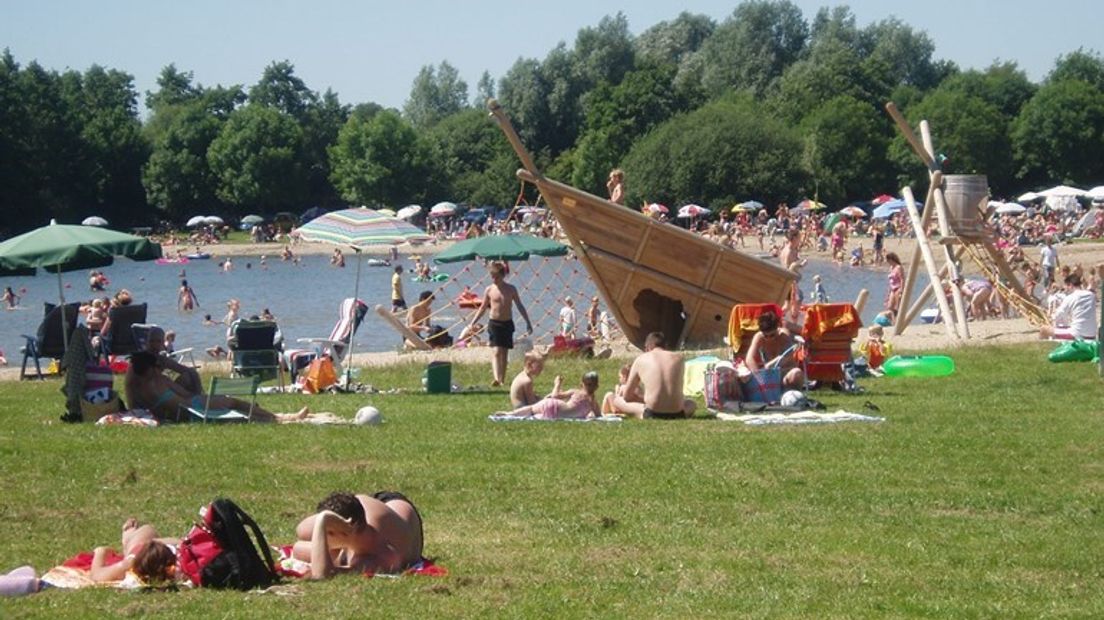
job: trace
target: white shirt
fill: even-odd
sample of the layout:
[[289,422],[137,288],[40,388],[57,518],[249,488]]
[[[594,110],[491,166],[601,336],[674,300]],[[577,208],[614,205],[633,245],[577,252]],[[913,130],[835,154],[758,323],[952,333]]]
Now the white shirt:
[[1041,265],[1044,267],[1057,267],[1057,251],[1051,246],[1044,245],[1041,250]]
[[1067,295],[1058,307],[1055,313],[1056,322],[1068,325],[1072,334],[1076,337],[1091,339],[1096,338],[1098,325],[1096,311],[1096,300],[1093,292],[1085,289],[1076,289]]
[[565,305],[560,311],[561,332],[565,335],[574,331],[577,318],[576,312],[574,308]]

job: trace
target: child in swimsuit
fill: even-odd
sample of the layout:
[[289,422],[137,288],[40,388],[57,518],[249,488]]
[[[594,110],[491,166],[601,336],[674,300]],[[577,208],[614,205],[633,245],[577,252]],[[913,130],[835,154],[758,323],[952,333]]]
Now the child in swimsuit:
[[883,339],[883,326],[876,324],[868,327],[868,338],[860,347],[860,351],[866,359],[869,368],[875,370],[879,369],[882,365],[885,359],[889,357],[892,353],[892,346]]
[[582,376],[580,388],[561,391],[562,377],[556,377],[552,394],[532,405],[524,406],[507,413],[516,416],[531,416],[538,419],[552,420],[557,419],[577,419],[592,418],[599,414],[595,399],[595,395],[598,385],[598,376],[596,372],[587,372]]

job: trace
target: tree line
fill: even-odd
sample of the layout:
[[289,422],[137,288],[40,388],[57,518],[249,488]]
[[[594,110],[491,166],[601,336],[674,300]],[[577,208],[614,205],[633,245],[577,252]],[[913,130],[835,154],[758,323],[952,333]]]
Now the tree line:
[[211,213],[229,216],[351,204],[396,205],[444,200],[505,206],[518,196],[517,159],[483,108],[487,97],[498,97],[546,174],[602,195],[609,169],[625,169],[629,205],[648,201],[721,207],[752,198],[771,204],[811,196],[835,206],[926,181],[926,175],[881,108],[893,99],[912,122],[930,119],[936,145],[950,173],[986,173],[995,195],[1012,195],[1052,183],[1099,184],[1104,178],[1104,61],[1096,52],[1080,50],[1058,58],[1043,82],[1034,84],[1014,62],[996,62],[985,70],[965,70],[935,57],[929,36],[892,17],[860,28],[848,6],[820,9],[810,21],[789,0],[749,0],[722,21],[685,12],[633,36],[622,13],[580,30],[571,46],[561,42],[542,59],[520,58],[496,81],[486,71],[472,91],[448,61],[420,70],[401,111],[371,103],[343,104],[336,93],[311,91],[287,61],[271,63],[253,86],[204,86],[174,65],[166,66],[144,101],[149,113],[142,119],[131,74],[94,65],[86,71],[50,71],[31,61],[24,68],[7,49],[0,58],[0,228],[9,233],[41,225],[48,216],[69,222],[95,213],[122,227]]

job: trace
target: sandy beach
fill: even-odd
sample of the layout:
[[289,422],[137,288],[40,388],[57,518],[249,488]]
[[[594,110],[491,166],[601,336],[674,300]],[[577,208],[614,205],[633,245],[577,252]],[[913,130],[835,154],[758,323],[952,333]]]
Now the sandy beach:
[[[964,342],[950,337],[942,324],[911,324],[905,334],[897,336],[887,329],[888,338],[898,352],[949,351],[961,346],[981,346],[1038,341],[1037,332],[1024,318],[970,322],[971,338]],[[404,352],[392,351],[355,354],[354,366],[369,368],[407,363],[421,365],[437,360],[446,360],[458,363],[490,363],[491,351],[486,346],[467,349],[455,349],[426,352]],[[1059,258],[1065,264],[1089,266],[1104,263],[1104,242],[1083,242],[1059,246]],[[215,257],[261,255],[278,256],[284,244],[271,243],[259,244],[246,243],[201,246]],[[418,246],[399,246],[400,255],[407,257],[418,255],[429,256],[449,247],[453,242],[448,241]],[[911,239],[887,241],[886,250],[896,252],[907,265],[917,246]],[[292,247],[295,253],[313,255],[329,255],[335,246],[313,243],[303,243]],[[18,380],[21,357],[14,353],[9,359],[9,366],[0,370],[0,381]],[[626,341],[608,343],[616,359],[631,359],[639,352]],[[230,371],[226,361],[196,360],[206,371],[218,373]],[[373,256],[388,255],[390,246],[365,248],[365,254]],[[717,349],[703,351],[686,351],[688,356],[706,353],[718,353]],[[809,258],[828,259],[828,254],[811,253]],[[1025,252],[1033,259],[1037,253],[1037,248],[1030,248]],[[972,265],[966,264],[966,272],[972,273]],[[166,253],[172,253],[172,246],[166,246]],[[366,377],[362,380],[370,384],[370,378]],[[867,303],[880,303],[873,299]]]

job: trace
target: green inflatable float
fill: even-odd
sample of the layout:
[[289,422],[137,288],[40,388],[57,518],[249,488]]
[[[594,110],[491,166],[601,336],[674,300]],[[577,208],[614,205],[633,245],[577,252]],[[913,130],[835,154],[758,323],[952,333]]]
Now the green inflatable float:
[[1056,363],[1062,362],[1083,361],[1095,361],[1099,356],[1099,347],[1097,342],[1078,340],[1064,342],[1048,354],[1048,361]]
[[894,356],[884,362],[882,368],[886,376],[893,377],[940,377],[952,374],[956,368],[953,359],[947,356],[927,355],[925,356]]

